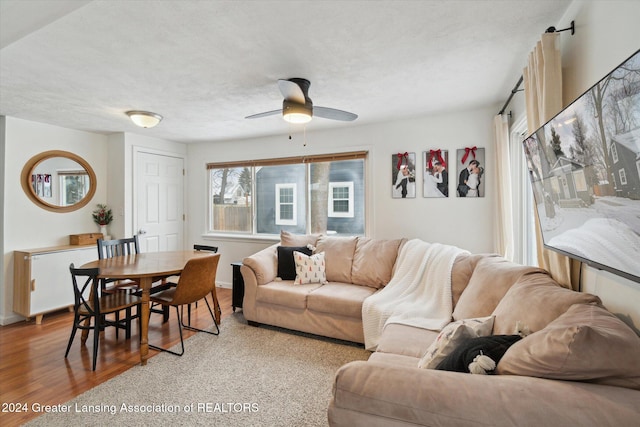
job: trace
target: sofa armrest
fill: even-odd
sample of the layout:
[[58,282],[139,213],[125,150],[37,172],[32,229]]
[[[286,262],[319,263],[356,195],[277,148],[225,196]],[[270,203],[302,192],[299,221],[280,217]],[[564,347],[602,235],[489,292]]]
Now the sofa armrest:
[[277,248],[278,244],[274,244],[248,257],[244,258],[243,263],[240,269],[244,282],[243,314],[246,319],[252,321],[257,321],[255,312],[257,287],[271,282],[276,279],[277,271]]
[[277,275],[278,263],[277,248],[279,244],[275,244],[263,249],[248,257],[244,258],[243,263],[247,268],[242,270],[243,278],[246,282],[248,278],[246,275],[253,275],[255,278],[258,286],[274,281]]
[[350,426],[395,425],[460,426],[477,425],[512,426],[623,425],[633,425],[640,417],[640,408],[637,404],[640,398],[640,392],[636,390],[569,381],[560,381],[520,376],[500,375],[489,376],[396,366],[383,363],[356,361],[347,364],[340,368],[336,374],[328,416],[330,426]]

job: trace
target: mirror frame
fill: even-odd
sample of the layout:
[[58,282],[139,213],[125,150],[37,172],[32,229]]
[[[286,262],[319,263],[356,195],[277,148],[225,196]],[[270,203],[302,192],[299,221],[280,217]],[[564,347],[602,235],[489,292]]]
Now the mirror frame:
[[[30,200],[43,209],[54,212],[63,213],[75,211],[83,207],[89,203],[95,195],[97,183],[96,175],[89,163],[79,156],[70,152],[58,150],[51,150],[36,155],[29,160],[23,168],[21,175],[21,184],[24,191]],[[74,161],[81,165],[87,172],[89,176],[90,185],[89,190],[85,197],[79,202],[69,206],[60,206],[49,203],[38,197],[31,184],[31,173],[35,167],[43,161],[55,157],[63,157]]]

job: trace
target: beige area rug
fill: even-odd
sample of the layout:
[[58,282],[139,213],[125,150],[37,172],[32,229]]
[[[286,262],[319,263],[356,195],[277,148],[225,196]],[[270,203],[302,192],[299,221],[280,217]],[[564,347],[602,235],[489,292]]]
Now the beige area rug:
[[63,405],[70,412],[45,414],[27,424],[31,426],[108,425],[129,426],[156,425],[264,426],[327,426],[327,410],[336,369],[350,361],[368,359],[370,353],[357,345],[264,326],[258,328],[247,325],[241,313],[235,313],[223,320],[219,337],[198,333],[185,341],[185,353],[181,358],[164,352],[150,359],[145,367],[135,366],[124,373],[88,391]]

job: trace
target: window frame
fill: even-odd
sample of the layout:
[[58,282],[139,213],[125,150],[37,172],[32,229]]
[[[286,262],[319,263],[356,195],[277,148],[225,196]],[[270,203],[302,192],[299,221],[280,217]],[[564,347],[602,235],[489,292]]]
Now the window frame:
[[626,172],[624,168],[622,168],[618,170],[618,175],[620,180],[620,184],[623,185],[627,185],[628,183],[626,175]]
[[[352,218],[355,216],[354,209],[354,181],[345,181],[331,182],[330,180],[328,188],[329,192],[328,197],[328,217],[333,218]],[[348,203],[348,210],[345,212],[336,212],[334,209],[334,200],[346,200]],[[333,190],[336,188],[347,188],[349,193],[347,198],[334,198]]]
[[[275,221],[276,225],[289,225],[293,226],[297,225],[297,183],[275,183]],[[292,219],[281,219],[282,211],[281,209],[283,205],[292,206]],[[281,199],[281,194],[280,190],[289,188],[292,192],[292,202],[283,202]]]
[[611,144],[611,151],[613,163],[618,163],[619,159],[618,153],[617,152],[617,148],[615,143]]
[[522,144],[528,135],[526,117],[523,116],[510,127],[510,148],[511,170],[514,177],[512,184],[512,210],[514,218],[514,261],[527,265],[537,265],[537,250],[536,231],[535,202],[531,185],[527,163]]
[[[206,223],[207,229],[202,236],[216,236],[220,238],[241,239],[255,239],[259,241],[266,239],[274,239],[277,233],[265,231],[257,232],[258,223],[257,218],[258,205],[257,200],[257,171],[264,166],[277,166],[301,164],[306,166],[307,176],[305,192],[311,192],[311,184],[308,179],[311,163],[362,160],[362,188],[358,190],[362,195],[358,196],[359,204],[362,196],[362,207],[357,209],[364,209],[358,215],[361,221],[361,233],[365,236],[369,234],[370,220],[371,196],[368,183],[370,171],[368,165],[369,149],[363,149],[359,151],[340,152],[290,157],[219,162],[206,164],[207,176],[207,211],[208,215]],[[249,168],[251,172],[251,206],[253,218],[250,231],[229,231],[212,228],[215,222],[213,204],[213,193],[211,175],[211,170],[225,168]],[[311,205],[310,196],[304,200],[305,218],[311,215]],[[355,186],[349,195],[354,199],[350,202],[350,206],[354,211],[354,219],[356,210],[355,201]],[[304,224],[305,232],[310,234],[312,225],[308,218]],[[297,211],[294,217],[299,222]],[[299,198],[300,194],[295,193],[294,197]],[[293,205],[297,210],[297,204]]]

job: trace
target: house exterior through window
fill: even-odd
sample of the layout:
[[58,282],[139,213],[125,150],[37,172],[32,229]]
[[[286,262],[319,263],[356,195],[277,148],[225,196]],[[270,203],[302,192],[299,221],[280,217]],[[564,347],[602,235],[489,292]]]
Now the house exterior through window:
[[329,188],[328,209],[329,217],[354,217],[353,204],[354,203],[353,194],[354,182],[329,182]]
[[298,157],[208,164],[209,204],[208,233],[229,233],[278,235],[283,230],[298,234],[312,233],[354,235],[365,235],[365,166],[367,151]]
[[275,189],[276,200],[275,203],[276,219],[275,221],[277,225],[296,225],[296,207],[297,205],[295,200],[296,190],[296,183],[291,184],[276,184]]

